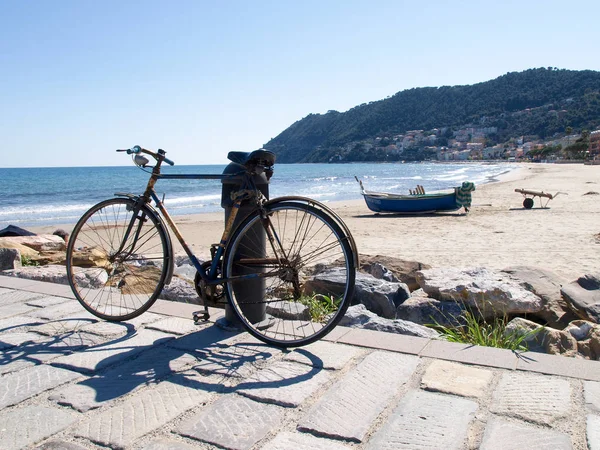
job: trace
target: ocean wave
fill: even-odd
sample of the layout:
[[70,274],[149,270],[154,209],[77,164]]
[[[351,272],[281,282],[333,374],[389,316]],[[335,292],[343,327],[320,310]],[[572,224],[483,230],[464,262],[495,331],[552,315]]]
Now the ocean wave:
[[221,194],[208,194],[206,195],[195,196],[185,197],[165,198],[164,204],[168,207],[171,205],[175,205],[182,204],[197,202],[204,202],[212,200],[221,200]]
[[312,192],[308,193],[303,193],[299,194],[300,196],[318,199],[321,198],[329,198],[334,197],[339,193],[335,192],[327,192],[317,193]]
[[340,178],[336,176],[326,176],[324,177],[317,177],[312,179],[312,181],[317,181],[315,182],[322,181],[334,181]]
[[0,220],[0,228],[11,224],[16,225],[24,224],[28,225],[32,225],[59,224],[68,224],[77,222],[80,218],[81,214],[71,215],[47,216],[35,216],[19,217],[11,218],[8,220],[4,219]]
[[20,216],[21,215],[30,215],[37,216],[49,213],[57,214],[58,213],[72,211],[81,211],[82,213],[93,206],[92,204],[85,204],[63,205],[48,205],[44,206],[40,205],[33,205],[17,207],[0,208],[0,217],[14,215]]
[[468,175],[462,174],[456,174],[458,175],[439,176],[435,178],[435,180],[447,182],[445,181],[460,181],[469,179]]

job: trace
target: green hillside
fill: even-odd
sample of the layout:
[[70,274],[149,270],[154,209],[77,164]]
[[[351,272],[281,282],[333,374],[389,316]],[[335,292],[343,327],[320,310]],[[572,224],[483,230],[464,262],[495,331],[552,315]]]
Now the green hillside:
[[[391,97],[355,107],[346,112],[329,111],[325,114],[311,114],[295,123],[267,143],[264,147],[275,152],[280,163],[313,162],[328,162],[334,157],[350,161],[353,149],[361,149],[363,144],[378,138],[385,141],[410,130],[424,130],[441,136],[436,145],[444,144],[452,132],[465,127],[494,127],[498,130],[486,137],[486,145],[498,144],[524,135],[531,139],[546,139],[563,134],[568,126],[575,132],[600,128],[600,72],[587,70],[579,71],[539,68],[517,73],[509,73],[490,81],[467,86],[451,86],[416,88],[399,92]],[[423,150],[417,147],[405,155],[407,159],[422,159]],[[363,154],[362,160],[377,159],[376,148]]]

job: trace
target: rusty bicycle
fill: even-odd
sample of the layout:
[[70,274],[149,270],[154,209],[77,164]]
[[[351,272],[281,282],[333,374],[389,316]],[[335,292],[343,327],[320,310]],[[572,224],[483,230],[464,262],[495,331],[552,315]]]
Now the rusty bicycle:
[[[136,146],[121,151],[131,155],[135,164],[151,174],[143,194],[120,193],[90,208],[75,225],[68,244],[66,265],[69,282],[75,296],[84,308],[99,318],[110,321],[126,321],[143,313],[158,299],[164,286],[169,284],[173,276],[174,260],[173,246],[168,229],[174,234],[196,270],[195,289],[204,308],[195,318],[209,319],[208,305],[225,301],[248,332],[265,343],[280,347],[294,347],[308,344],[321,338],[333,329],[346,312],[353,296],[358,253],[350,231],[338,215],[324,204],[305,197],[292,196],[267,199],[257,185],[257,177],[270,178],[274,171],[275,154],[263,149],[250,152],[230,152],[228,156],[237,171],[227,174],[170,174],[161,172],[162,163],[174,165],[163,150],[153,151]],[[211,246],[211,259],[202,263],[192,252],[155,190],[157,180],[180,179],[234,180],[240,185],[231,192],[232,207],[219,243]],[[324,270],[333,268],[334,276],[320,277]],[[245,217],[238,217],[240,209],[246,210]],[[152,166],[146,155],[155,160]]]

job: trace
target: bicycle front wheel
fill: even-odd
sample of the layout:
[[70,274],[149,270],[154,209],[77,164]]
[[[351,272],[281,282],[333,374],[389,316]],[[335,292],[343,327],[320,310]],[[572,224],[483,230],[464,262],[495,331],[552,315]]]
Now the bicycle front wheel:
[[104,201],[94,206],[84,214],[74,228],[67,247],[67,273],[70,285],[77,299],[87,311],[102,319],[112,321],[122,321],[136,317],[148,309],[155,301],[162,290],[167,274],[170,255],[168,241],[162,224],[154,212],[145,206],[138,207],[133,199],[116,198]]
[[[224,260],[223,275],[226,280],[225,288],[231,307],[248,331],[263,342],[280,347],[293,347],[305,345],[320,339],[333,329],[345,313],[353,296],[355,277],[355,260],[348,236],[327,213],[308,204],[295,202],[283,202],[268,204],[264,209],[265,217],[258,211],[251,213],[233,233]],[[327,277],[328,281],[319,280],[319,274],[328,269],[333,269],[334,276]]]

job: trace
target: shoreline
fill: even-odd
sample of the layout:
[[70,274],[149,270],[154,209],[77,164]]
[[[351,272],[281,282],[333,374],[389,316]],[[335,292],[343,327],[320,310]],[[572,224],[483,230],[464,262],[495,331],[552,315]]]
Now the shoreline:
[[[473,195],[473,204],[470,213],[466,215],[461,211],[418,216],[408,215],[376,214],[368,209],[363,199],[327,202],[327,205],[339,214],[353,234],[360,255],[382,255],[416,261],[436,267],[482,267],[499,270],[512,266],[533,266],[552,271],[570,281],[580,276],[600,270],[600,238],[594,237],[599,234],[600,195],[584,195],[590,191],[600,191],[600,167],[585,165],[560,165],[537,163],[519,163],[519,167],[501,175],[495,180],[479,185]],[[224,224],[224,212],[206,212],[172,217],[192,250],[200,259],[208,259],[210,245],[220,240]],[[522,206],[523,196],[513,191],[516,187],[553,193],[564,192],[548,203],[547,208],[540,208],[540,198],[534,199],[534,208],[527,210]],[[70,233],[73,225],[50,225],[27,228],[37,233],[51,233],[59,227]],[[176,254],[184,252],[172,234]]]

